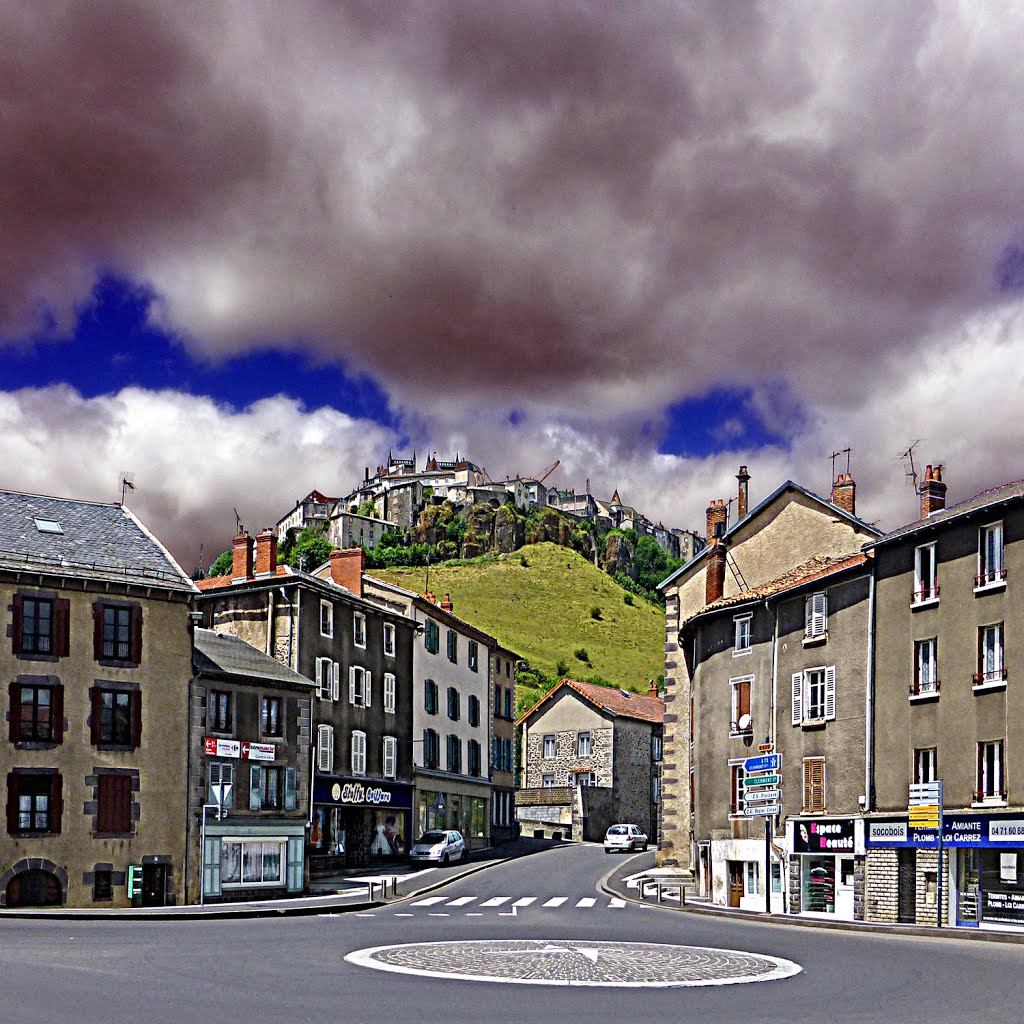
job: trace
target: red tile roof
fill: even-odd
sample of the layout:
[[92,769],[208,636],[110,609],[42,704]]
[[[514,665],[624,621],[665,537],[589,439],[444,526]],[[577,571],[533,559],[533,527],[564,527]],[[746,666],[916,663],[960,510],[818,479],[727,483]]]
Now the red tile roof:
[[564,686],[575,691],[590,703],[617,716],[627,717],[659,724],[663,724],[665,704],[663,698],[618,689],[614,687],[562,678],[557,685],[522,715],[517,724],[522,723],[528,717],[543,703],[555,697]]
[[[201,590],[210,590],[228,587],[232,585],[232,578],[229,574],[196,581],[196,586]],[[275,572],[275,576],[284,576],[292,574],[289,566],[278,565]],[[247,579],[238,581],[239,584],[265,580],[270,574],[251,576]]]

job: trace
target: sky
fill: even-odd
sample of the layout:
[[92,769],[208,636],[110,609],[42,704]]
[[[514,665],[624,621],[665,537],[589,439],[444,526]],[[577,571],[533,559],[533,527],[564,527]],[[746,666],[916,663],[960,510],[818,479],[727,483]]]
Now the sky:
[[560,459],[548,484],[620,496],[658,522],[702,531],[708,500],[735,495],[737,466],[749,466],[752,503],[789,477],[827,497],[835,452],[849,448],[860,516],[889,530],[916,517],[918,504],[899,455],[915,442],[915,464],[943,463],[950,503],[1024,474],[1021,464],[1024,284],[1024,71],[1019,55],[1024,6],[922,1],[904,4],[717,0],[616,4],[542,0],[161,3],[0,1],[6,46],[0,86],[0,487],[115,501],[123,474],[134,474],[128,502],[189,571],[230,545],[236,512],[252,531],[274,523],[312,488],[343,495],[391,452],[466,456],[497,477],[538,474]]

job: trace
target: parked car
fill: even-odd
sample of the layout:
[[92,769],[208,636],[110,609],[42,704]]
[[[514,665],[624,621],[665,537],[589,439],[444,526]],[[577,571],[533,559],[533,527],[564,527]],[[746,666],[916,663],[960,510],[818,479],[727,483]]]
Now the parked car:
[[410,851],[410,860],[434,861],[443,865],[464,859],[467,851],[464,840],[460,832],[452,830],[448,831],[432,830],[424,833],[413,845]]
[[614,824],[608,828],[604,841],[605,852],[610,854],[616,850],[628,852],[642,850],[646,851],[648,847],[648,836],[633,824]]

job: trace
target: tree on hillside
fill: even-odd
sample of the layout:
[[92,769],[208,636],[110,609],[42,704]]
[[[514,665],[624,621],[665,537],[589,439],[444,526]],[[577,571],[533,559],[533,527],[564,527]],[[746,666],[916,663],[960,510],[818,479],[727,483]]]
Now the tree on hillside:
[[328,561],[333,546],[323,537],[322,531],[306,528],[299,536],[287,554],[285,564],[302,571],[310,572]]
[[209,575],[213,577],[228,575],[231,573],[233,558],[232,550],[230,549],[223,552],[213,563],[210,568]]
[[635,552],[634,559],[637,583],[646,590],[654,590],[659,582],[668,575],[670,561],[665,551],[652,536],[646,535],[638,540]]

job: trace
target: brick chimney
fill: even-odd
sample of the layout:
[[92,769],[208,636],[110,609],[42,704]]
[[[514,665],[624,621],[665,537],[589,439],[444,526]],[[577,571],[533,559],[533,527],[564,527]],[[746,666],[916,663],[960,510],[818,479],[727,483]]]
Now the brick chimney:
[[432,604],[436,604],[436,599],[434,593],[428,590],[424,592],[424,596],[427,601]]
[[723,499],[712,499],[709,506],[706,511],[706,530],[708,543],[710,544],[714,538],[716,533],[716,526],[721,525],[721,529],[723,533],[727,524],[728,510]]
[[944,509],[946,504],[946,494],[947,486],[942,480],[942,466],[937,464],[934,468],[930,464],[925,469],[924,481],[920,488],[921,518],[926,518],[932,513]]
[[450,598],[450,595],[446,593],[443,600],[440,603],[440,607],[447,612],[451,612],[453,609],[453,605]]
[[272,574],[276,572],[277,562],[277,538],[275,532],[269,528],[265,528],[256,538],[255,574],[260,575]]
[[232,548],[232,568],[231,579],[236,580],[249,579],[253,573],[253,540],[245,530],[241,530],[238,535],[234,537]]
[[833,485],[830,499],[833,504],[842,509],[851,515],[855,516],[856,485],[850,473],[840,473]]
[[657,698],[659,696],[659,692],[658,683],[653,679],[649,681],[649,685],[648,696]]
[[738,483],[737,522],[741,520],[747,515],[748,509],[748,487],[750,476],[745,465],[741,465],[736,476]]
[[362,579],[365,563],[365,553],[361,547],[333,550],[330,555],[330,562],[331,578],[333,582],[345,588],[358,597],[362,597]]
[[706,572],[706,580],[705,603],[709,604],[723,597],[726,573],[726,548],[720,539],[710,539]]

